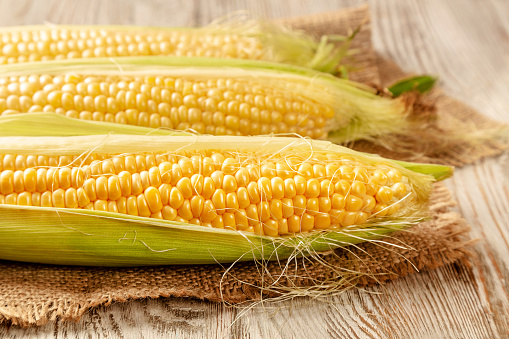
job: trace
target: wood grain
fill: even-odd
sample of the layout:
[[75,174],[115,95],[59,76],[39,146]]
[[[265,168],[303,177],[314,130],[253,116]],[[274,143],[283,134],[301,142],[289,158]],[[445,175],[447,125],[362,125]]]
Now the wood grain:
[[[0,324],[0,338],[68,338],[308,338],[509,338],[509,154],[498,158],[485,160],[458,170],[448,184],[458,202],[457,210],[472,224],[472,235],[480,240],[473,248],[474,255],[470,268],[463,265],[450,265],[437,270],[412,275],[384,286],[362,291],[350,291],[321,301],[299,299],[275,304],[265,303],[249,308],[237,308],[199,301],[171,298],[137,301],[100,307],[90,311],[79,322],[66,324],[55,322],[39,328],[22,329]],[[469,1],[459,0],[372,0],[373,38],[376,50],[394,60],[405,70],[439,75],[441,86],[451,95],[466,102],[493,119],[509,124],[509,2],[501,0]],[[257,15],[273,18],[324,12],[365,3],[357,0],[272,1],[224,0],[145,0],[141,1],[59,0],[0,0],[0,24],[5,25],[36,24],[45,22],[84,24],[129,24],[174,26],[199,25],[232,11],[246,9]]]

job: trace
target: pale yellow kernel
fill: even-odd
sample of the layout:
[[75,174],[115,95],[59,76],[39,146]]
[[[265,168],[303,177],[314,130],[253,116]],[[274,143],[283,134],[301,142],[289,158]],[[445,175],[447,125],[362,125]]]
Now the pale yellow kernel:
[[296,175],[294,178],[294,181],[296,189],[296,195],[301,195],[305,194],[307,187],[307,181],[304,177],[300,175]]
[[131,176],[131,194],[135,195],[137,196],[143,192],[145,188],[144,187],[142,178],[140,173],[133,173]]
[[67,167],[63,167],[58,170],[58,179],[59,187],[66,189],[72,186],[72,172],[71,168]]
[[212,178],[208,177],[205,177],[203,183],[203,188],[201,193],[204,198],[206,199],[210,199],[215,191],[216,189],[216,187]]
[[151,186],[145,190],[144,195],[151,213],[157,213],[161,211],[163,206],[162,201],[162,199],[159,190],[155,187]]
[[183,177],[182,169],[181,168],[178,164],[174,163],[172,165],[171,178],[171,180],[170,184],[175,185],[176,185],[179,180]]
[[210,176],[210,177],[213,181],[216,188],[221,188],[223,184],[224,178],[224,174],[222,171],[216,170]]
[[356,196],[352,195],[348,195],[345,200],[345,206],[346,210],[354,212],[361,210],[361,209],[363,205],[363,200],[360,198]]
[[78,206],[82,208],[88,205],[91,201],[86,191],[83,187],[79,187],[76,192],[77,196],[77,202]]
[[184,200],[182,204],[178,210],[178,215],[182,218],[189,221],[189,220],[193,218],[193,214],[191,209],[191,205],[190,201],[186,199],[187,200]]
[[291,233],[297,233],[301,232],[301,218],[297,215],[293,215],[289,217],[288,218],[288,231]]
[[223,163],[220,169],[224,172],[225,176],[226,174],[230,175],[234,175],[237,171],[239,169],[240,165],[238,160],[234,158],[228,158],[223,161]]
[[363,198],[366,194],[366,188],[365,184],[359,181],[354,181],[351,186],[350,191],[350,193],[360,198]]
[[265,177],[262,177],[257,181],[261,199],[265,201],[269,201],[272,197],[271,182],[269,178]]
[[319,211],[322,213],[327,213],[331,210],[332,206],[332,200],[328,197],[320,197],[319,200]]
[[319,199],[317,198],[308,198],[307,201],[306,206],[306,210],[305,212],[313,216],[317,214],[319,211]]
[[169,184],[171,181],[172,175],[171,177],[172,171],[172,164],[169,162],[163,162],[157,167],[159,167],[159,171],[161,178],[161,182],[167,184]]
[[23,175],[23,180],[25,188],[26,191],[31,192],[35,192],[37,188],[37,171],[33,168],[28,168],[24,170]]
[[325,179],[320,182],[320,196],[324,197],[328,197],[334,194],[334,186],[329,179]]
[[248,206],[249,206],[251,202],[250,200],[248,191],[246,187],[239,187],[237,190],[236,194],[238,199],[239,208],[244,209]]
[[304,213],[306,209],[307,201],[306,197],[302,195],[297,195],[292,199],[293,203],[294,213],[299,216],[303,214]]
[[172,221],[176,218],[178,214],[177,210],[169,206],[164,206],[161,211],[163,219]]
[[52,203],[53,207],[61,208],[65,208],[65,190],[61,188],[58,188],[52,192]]
[[120,191],[122,196],[127,197],[131,195],[131,184],[132,180],[131,175],[128,171],[121,171],[118,175],[118,183],[120,187]]
[[154,166],[155,167],[151,167],[148,171],[148,175],[150,187],[151,186],[158,188],[162,183],[160,172],[158,167]]
[[182,173],[183,176],[186,177],[190,178],[194,173],[194,169],[192,161],[189,158],[185,157],[186,158],[181,158],[178,162],[179,166],[181,167]]
[[282,213],[284,218],[288,218],[294,214],[293,201],[292,199],[288,198],[284,198],[281,200],[282,204]]
[[317,229],[326,229],[330,227],[331,223],[331,219],[330,215],[326,214],[321,214],[321,213],[314,216],[314,227]]
[[393,196],[393,191],[388,187],[384,186],[379,188],[376,194],[376,200],[381,203],[387,204],[392,200]]
[[212,201],[210,200],[206,200],[203,205],[203,209],[201,214],[200,217],[203,222],[212,222],[217,216],[216,209]]
[[277,173],[276,168],[274,163],[264,163],[260,168],[260,173],[262,177],[266,177],[267,179],[271,179],[276,176],[277,176]]
[[360,225],[361,225],[366,223],[369,217],[369,214],[365,212],[358,212],[356,217],[355,224]]
[[1,172],[0,177],[0,192],[1,194],[6,195],[10,194],[15,191],[14,190],[14,172],[11,170],[5,170]]
[[256,204],[260,202],[261,199],[260,190],[258,186],[258,183],[253,181],[249,183],[247,187],[249,197],[252,204]]
[[237,229],[240,230],[246,230],[249,228],[249,224],[248,220],[247,213],[244,209],[239,209],[234,212],[235,220],[235,224]]
[[387,176],[392,182],[393,183],[399,183],[402,179],[402,175],[398,170],[392,169],[388,172],[387,171]]
[[248,222],[248,224],[252,226],[258,224],[259,222],[259,218],[258,209],[257,205],[253,204],[251,204],[245,208]]
[[101,177],[96,178],[95,182],[96,194],[98,199],[103,200],[108,200],[109,195],[108,194],[108,178],[103,176],[99,176]]
[[136,198],[137,205],[138,211],[138,215],[142,217],[150,217],[151,213],[152,214],[150,209],[146,198],[144,194],[139,194]]
[[188,177],[183,177],[178,181],[176,185],[177,189],[181,192],[185,199],[190,199],[193,194],[193,189],[191,181]]
[[304,213],[301,217],[301,230],[302,232],[306,232],[311,231],[314,227],[315,221],[314,223],[315,217],[307,213]]
[[297,173],[298,171],[298,174],[306,179],[309,179],[313,177],[313,167],[311,164],[307,163],[302,163],[299,167]]
[[342,209],[331,209],[328,213],[331,219],[331,224],[335,225],[339,225],[340,224],[344,217],[346,212]]
[[18,193],[12,193],[10,194],[5,196],[5,198],[4,203],[10,205],[16,205],[18,200]]
[[226,211],[231,213],[235,212],[234,211],[239,209],[239,205],[238,198],[236,194],[237,193],[227,193],[226,198]]
[[222,229],[224,228],[224,224],[223,217],[220,215],[211,221],[212,227],[216,228],[220,228]]
[[234,176],[229,174],[227,175],[225,175],[223,179],[222,186],[221,186],[225,192],[225,193],[229,193],[234,192],[238,189],[237,183]]
[[169,204],[172,208],[176,209],[180,208],[184,201],[184,197],[178,188],[174,187],[172,187],[170,193],[169,200]]
[[16,156],[11,154],[5,154],[3,160],[3,169],[6,170],[14,170],[16,169],[16,165],[15,162]]
[[372,212],[376,205],[376,201],[374,197],[369,195],[367,195],[362,198],[363,202],[363,204],[361,210],[364,212]]
[[227,229],[235,230],[237,229],[236,226],[235,214],[233,213],[227,213],[229,212],[222,214],[224,226]]
[[294,179],[290,178],[288,178],[284,180],[284,197],[287,198],[293,198],[296,194],[296,185]]
[[40,202],[40,206],[43,207],[52,207],[52,193],[48,191],[41,193]]
[[14,172],[13,179],[13,184],[14,192],[19,193],[25,191],[24,182],[24,172],[20,170],[18,170]]
[[280,177],[285,180],[286,179],[293,177],[294,172],[286,162],[277,162],[275,166],[276,168],[277,176]]
[[275,177],[271,179],[271,187],[272,195],[274,199],[281,199],[285,197],[284,180],[280,177]]
[[47,169],[43,168],[39,168],[38,170],[37,168],[37,179],[36,188],[38,192],[42,193],[46,191],[47,189],[47,183],[46,179],[47,173]]
[[317,179],[311,178],[313,179],[309,179],[306,184],[306,191],[305,193],[306,197],[311,198],[315,198],[319,196],[321,191],[320,183]]
[[346,211],[340,223],[342,227],[350,226],[356,223],[357,216],[359,212],[347,211]]
[[31,206],[32,204],[32,194],[29,192],[23,192],[18,194],[16,204],[18,205],[27,206]]
[[77,191],[74,187],[71,187],[67,189],[66,188],[64,197],[65,201],[65,207],[68,208],[77,208],[79,205]]
[[283,218],[283,205],[281,200],[277,199],[272,199],[270,202],[270,207],[271,217],[277,220],[279,220]]
[[22,155],[17,155],[15,159],[15,169],[18,170],[25,170],[27,167],[26,160],[26,156]]
[[135,216],[139,216],[138,207],[137,197],[133,195],[132,195],[128,197],[127,198],[126,204],[127,214]]
[[391,188],[392,191],[394,196],[399,199],[405,196],[407,192],[407,188],[405,184],[401,182],[396,182]]
[[205,200],[202,196],[193,196],[190,200],[191,211],[193,216],[196,218],[200,217],[202,213],[204,208]]
[[349,182],[343,179],[342,179],[336,183],[335,186],[335,192],[340,194],[344,196],[345,195],[349,194],[351,185],[350,184]]
[[381,185],[382,186],[386,184],[388,180],[387,175],[381,171],[380,170],[376,170],[372,173],[371,178],[371,182],[377,185]]
[[264,222],[270,219],[271,214],[270,210],[270,206],[269,202],[265,201],[261,201],[257,206],[257,211],[259,216],[259,220],[262,222]]
[[248,169],[244,168],[240,168],[235,174],[235,179],[239,187],[244,187],[248,185],[249,183],[249,178],[250,178]]

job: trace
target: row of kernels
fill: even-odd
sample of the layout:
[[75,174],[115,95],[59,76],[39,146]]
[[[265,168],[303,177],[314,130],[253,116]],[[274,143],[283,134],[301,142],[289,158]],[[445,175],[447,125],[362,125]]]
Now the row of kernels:
[[77,158],[76,156],[41,156],[31,155],[9,154],[0,154],[0,170],[24,170],[31,167],[46,166],[51,166],[56,167],[63,166],[67,166],[73,163]]
[[36,169],[34,168],[28,168],[24,170],[4,170],[0,172],[0,193],[6,195],[14,192],[18,193],[26,191],[31,192],[37,191],[41,193],[47,191],[53,191],[59,188],[66,189],[70,187],[78,188],[83,185],[85,177],[83,171],[77,168],[61,167],[63,168],[50,167],[49,169],[43,168]]
[[[63,33],[54,30],[50,32],[30,32],[30,34],[20,34],[16,32],[3,34],[0,44],[3,55],[9,58],[14,58],[23,56],[36,55],[45,60],[79,57],[94,57],[137,55],[170,55],[201,56],[248,57],[253,58],[262,56],[262,48],[259,42],[252,39],[231,39],[227,36],[213,36],[189,34],[179,31],[178,36],[174,34],[151,32],[142,35],[137,33],[132,38],[130,32],[109,32],[98,35],[91,35],[83,31],[79,33],[75,31]],[[157,35],[157,39],[152,36]]]

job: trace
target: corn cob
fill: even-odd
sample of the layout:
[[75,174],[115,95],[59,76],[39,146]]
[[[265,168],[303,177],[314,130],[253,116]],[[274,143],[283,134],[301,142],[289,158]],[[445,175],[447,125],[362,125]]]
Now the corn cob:
[[[11,27],[0,29],[0,64],[93,57],[141,56],[173,56],[235,58],[261,60],[286,63],[315,69],[326,72],[335,72],[340,61],[348,49],[349,40],[334,36],[325,36],[319,41],[301,32],[293,31],[277,24],[250,19],[252,20],[221,20],[200,28],[185,28],[126,26],[62,26],[56,25]],[[334,43],[339,39],[344,42],[340,45]]]
[[376,96],[369,87],[314,71],[283,65],[251,61],[204,58],[135,58],[103,59],[11,65],[0,68],[0,115],[6,115],[24,112],[52,112],[74,118],[150,127],[184,130],[191,129],[201,134],[222,135],[296,134],[314,138],[328,138],[335,142],[347,142],[361,138],[368,138],[396,132],[404,133],[406,125],[404,104],[400,101]]
[[[428,200],[434,176],[417,173],[428,172],[442,178],[451,174],[451,169],[445,166],[425,165],[418,167],[356,152],[327,142],[313,141],[300,138],[181,136],[88,135],[77,137],[0,137],[0,209],[2,213],[0,224],[0,258],[22,260],[12,253],[17,245],[27,247],[27,241],[57,242],[87,242],[92,252],[104,242],[114,247],[124,239],[143,242],[141,248],[152,249],[141,255],[141,259],[115,259],[115,255],[108,265],[206,262],[236,260],[246,254],[258,241],[268,252],[257,250],[241,260],[271,256],[271,249],[277,251],[279,259],[290,255],[297,242],[311,244],[313,251],[324,250],[351,243],[372,239],[400,228],[412,225],[426,218]],[[153,253],[154,248],[173,248],[174,242],[188,241],[202,232],[207,235],[205,248],[194,259],[182,258],[176,252]],[[87,264],[88,258],[73,258],[71,249],[65,256],[51,259],[40,253],[28,261]],[[227,241],[235,250],[218,249],[221,235],[238,236]],[[184,238],[174,239],[171,232],[186,233]],[[135,232],[134,238],[118,235]],[[156,240],[168,232],[165,239]]]

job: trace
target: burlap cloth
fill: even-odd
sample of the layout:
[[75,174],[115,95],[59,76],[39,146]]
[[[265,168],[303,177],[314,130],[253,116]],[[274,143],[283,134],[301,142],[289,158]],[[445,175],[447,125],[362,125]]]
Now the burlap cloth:
[[[54,320],[76,320],[92,307],[142,298],[175,297],[192,297],[216,302],[239,303],[266,298],[287,298],[299,295],[322,296],[347,288],[377,284],[425,269],[432,269],[460,260],[467,263],[468,246],[472,241],[468,235],[468,226],[462,217],[451,210],[455,203],[444,185],[436,184],[431,203],[432,219],[411,229],[388,238],[382,243],[367,243],[322,255],[319,260],[299,259],[288,263],[249,263],[237,264],[232,267],[216,265],[142,267],[138,268],[96,268],[51,266],[0,261],[0,321],[23,326],[41,325]],[[317,34],[345,34],[364,23],[351,47],[359,52],[351,58],[357,69],[349,73],[352,79],[379,85],[387,84],[404,75],[394,64],[379,57],[372,50],[368,8],[361,7],[343,11],[285,20],[289,24]],[[420,142],[418,148],[408,148],[403,152],[391,152],[368,143],[357,143],[353,147],[399,158],[408,158],[460,165],[473,162],[484,156],[496,155],[504,149],[505,145],[491,140],[473,145],[451,142],[442,145],[443,140],[436,139],[429,144]],[[477,123],[477,129],[499,126],[463,104],[446,96],[438,89],[427,97],[413,102],[417,110],[423,113],[423,130],[442,131],[452,127],[469,129]],[[357,271],[355,275],[345,273],[344,266]],[[426,117],[439,116],[438,120]]]

